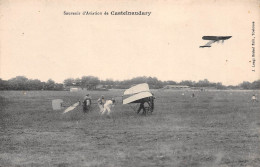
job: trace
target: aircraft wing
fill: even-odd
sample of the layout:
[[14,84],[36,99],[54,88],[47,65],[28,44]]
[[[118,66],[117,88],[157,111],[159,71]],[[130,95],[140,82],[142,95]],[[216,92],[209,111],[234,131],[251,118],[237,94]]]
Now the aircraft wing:
[[149,92],[142,92],[135,94],[123,100],[123,104],[135,103],[139,103],[139,101],[143,99],[148,97],[152,97],[153,95]]
[[149,87],[147,83],[141,83],[143,84],[139,84],[130,88],[126,90],[125,91],[123,95],[128,95],[135,94],[141,92],[149,91]]
[[76,103],[66,109],[63,113],[66,113],[70,111],[75,109],[79,104],[79,102]]

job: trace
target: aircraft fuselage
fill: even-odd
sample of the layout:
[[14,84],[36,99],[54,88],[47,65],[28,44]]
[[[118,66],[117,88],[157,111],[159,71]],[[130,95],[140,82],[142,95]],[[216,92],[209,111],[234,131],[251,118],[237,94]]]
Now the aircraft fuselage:
[[205,40],[211,40],[215,41],[222,40],[226,40],[232,37],[233,36],[203,36],[202,39]]

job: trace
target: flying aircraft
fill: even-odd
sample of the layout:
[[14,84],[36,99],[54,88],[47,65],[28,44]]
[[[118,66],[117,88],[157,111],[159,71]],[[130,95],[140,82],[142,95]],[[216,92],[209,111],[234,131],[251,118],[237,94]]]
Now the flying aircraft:
[[223,44],[225,39],[226,40],[227,40],[231,38],[233,36],[203,36],[202,39],[205,40],[209,40],[209,42],[202,46],[200,46],[200,48],[209,47],[211,47],[211,43],[212,44],[216,42],[222,41]]

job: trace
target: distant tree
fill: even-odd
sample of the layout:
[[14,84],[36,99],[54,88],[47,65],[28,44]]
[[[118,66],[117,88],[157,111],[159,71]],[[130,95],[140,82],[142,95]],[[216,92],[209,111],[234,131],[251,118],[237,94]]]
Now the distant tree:
[[206,79],[202,80],[200,80],[195,84],[199,87],[209,87],[210,86],[210,82]]
[[112,87],[114,84],[114,83],[113,79],[105,79],[107,80],[102,80],[101,79],[100,84],[105,85]]
[[247,81],[245,81],[239,85],[242,89],[250,89],[251,87],[251,83]]
[[239,89],[239,86],[229,85],[226,87],[229,89]]
[[178,84],[183,85],[184,85],[192,87],[194,83],[190,80],[186,80],[182,81]]
[[9,89],[14,90],[27,90],[29,89],[26,84],[26,83],[28,80],[26,77],[22,76],[18,76],[14,78],[13,78],[9,80],[8,79]]
[[176,85],[177,83],[177,82],[169,80],[162,83],[165,85]]
[[63,90],[64,88],[63,84],[56,83],[55,86],[55,90]]
[[100,79],[99,81],[98,77],[90,76],[83,76],[81,79],[81,86],[84,87],[85,87],[89,89],[96,89],[96,86],[100,83]]
[[80,78],[76,78],[74,84],[76,86],[82,86],[81,79]]
[[3,81],[0,77],[0,90],[8,90],[8,82],[4,80]]
[[65,79],[63,82],[65,86],[73,86],[75,84],[75,80],[72,78],[67,78],[69,79]]
[[45,89],[48,90],[55,90],[56,86],[54,81],[51,79],[50,79],[46,82],[45,87]]
[[84,87],[88,88],[89,84],[89,77],[87,76],[82,76],[81,81],[81,86]]
[[218,89],[225,89],[225,86],[221,85],[223,84],[219,82],[215,84],[215,87]]
[[147,77],[143,76],[138,76],[140,77],[135,77],[130,80],[127,81],[127,83],[129,83],[131,85],[140,84],[141,83],[145,83],[147,81]]
[[253,89],[260,89],[260,80],[259,80],[252,82],[251,87]]
[[97,77],[90,76],[89,86],[90,84],[92,88],[95,89],[96,89],[96,87],[100,82],[99,78]]
[[44,88],[44,83],[37,79],[34,80],[30,79],[28,80],[27,80],[26,84],[27,90],[40,90]]
[[159,87],[159,80],[155,77],[149,77],[145,79],[147,80],[145,81],[150,85],[148,86],[155,87]]
[[113,79],[107,79],[106,81],[106,85],[114,85],[114,83]]

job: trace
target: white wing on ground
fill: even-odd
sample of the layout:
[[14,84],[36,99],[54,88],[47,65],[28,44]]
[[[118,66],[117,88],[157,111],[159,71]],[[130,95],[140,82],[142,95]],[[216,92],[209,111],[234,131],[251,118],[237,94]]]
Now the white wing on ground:
[[152,97],[152,95],[149,91],[149,90],[146,92],[141,92],[131,96],[123,100],[123,104],[128,104],[141,99],[148,97]]
[[149,88],[149,87],[147,83],[142,83],[144,84],[139,84],[128,89],[124,92],[124,95],[137,94],[135,93],[150,91]]
[[79,102],[76,103],[66,109],[63,113],[66,113],[76,108],[79,104]]

